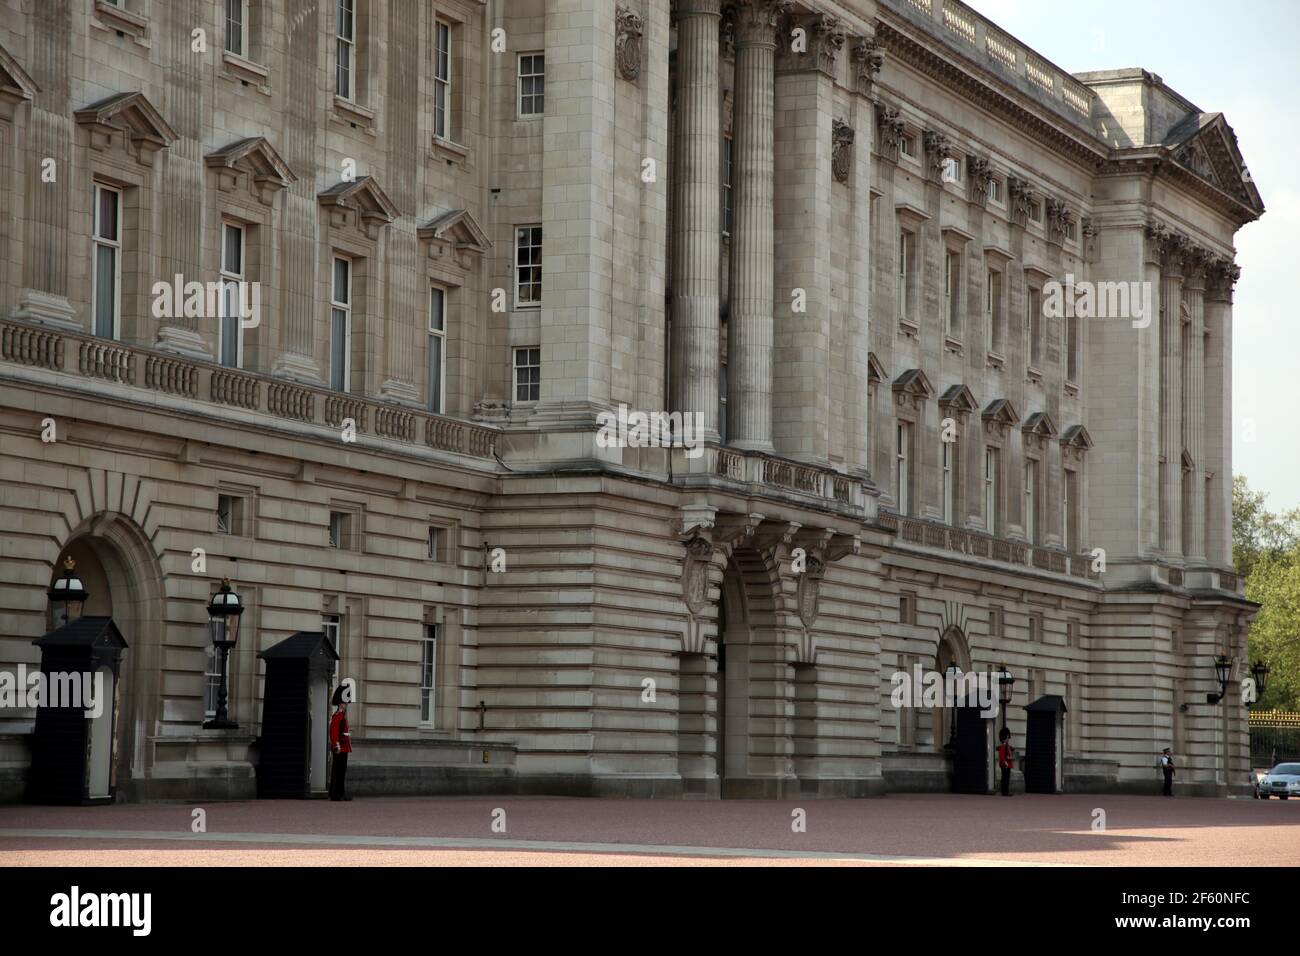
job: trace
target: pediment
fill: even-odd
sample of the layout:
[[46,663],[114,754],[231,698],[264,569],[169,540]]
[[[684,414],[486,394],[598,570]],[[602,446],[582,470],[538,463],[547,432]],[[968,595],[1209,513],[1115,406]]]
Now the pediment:
[[78,125],[91,131],[91,146],[101,149],[108,148],[117,134],[124,134],[131,149],[142,163],[151,166],[153,153],[169,146],[178,139],[178,135],[141,91],[118,93],[74,112],[74,116]]
[[984,408],[981,417],[987,423],[1000,426],[1009,426],[1019,422],[1019,416],[1012,404],[1005,397],[994,400]]
[[1058,431],[1048,412],[1035,412],[1026,418],[1022,426],[1022,433],[1040,438],[1051,438],[1058,436]]
[[223,148],[205,155],[205,164],[210,168],[241,171],[251,174],[254,182],[277,189],[293,184],[297,178],[265,137],[257,136],[236,141]]
[[1234,132],[1222,113],[1193,113],[1171,130],[1163,144],[1172,151],[1177,163],[1251,210],[1256,218],[1264,212],[1262,198],[1244,161]]
[[894,392],[922,399],[928,399],[934,396],[934,390],[928,378],[922,370],[913,368],[906,370],[895,379],[892,385]]
[[955,384],[947,389],[939,399],[938,403],[941,408],[949,409],[964,414],[974,411],[979,408],[978,403],[969,387],[963,384]]
[[359,225],[373,238],[379,228],[390,223],[400,215],[398,210],[372,177],[364,176],[351,181],[345,180],[318,194],[319,202],[339,215],[334,220],[335,224],[341,224],[353,213],[357,216]]
[[39,90],[39,87],[28,73],[4,47],[0,45],[0,102],[10,107],[4,111],[5,118],[11,118],[13,105],[25,100],[30,101]]
[[887,375],[882,365],[874,352],[869,352],[868,359],[867,379],[869,384],[879,384],[887,379]]
[[492,244],[486,234],[468,211],[463,209],[450,211],[440,216],[418,229],[419,239],[449,245],[458,252],[468,252],[481,255],[490,251]]
[[1093,442],[1086,428],[1080,424],[1070,426],[1063,431],[1060,437],[1060,445],[1081,450],[1093,448]]

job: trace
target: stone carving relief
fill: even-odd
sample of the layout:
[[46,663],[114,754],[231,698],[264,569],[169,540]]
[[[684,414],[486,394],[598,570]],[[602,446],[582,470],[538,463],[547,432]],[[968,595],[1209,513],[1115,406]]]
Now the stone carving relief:
[[875,77],[883,68],[884,56],[881,47],[873,37],[865,37],[856,39],[852,47],[851,56],[853,67],[853,76],[859,93],[869,96],[871,94]]
[[642,62],[641,57],[642,36],[644,27],[642,17],[623,5],[617,9],[616,22],[616,61],[619,74],[623,79],[633,82],[637,80],[640,74]]
[[855,135],[853,128],[843,121],[837,119],[833,121],[832,136],[832,170],[835,181],[841,183],[847,183],[852,168],[853,150]]

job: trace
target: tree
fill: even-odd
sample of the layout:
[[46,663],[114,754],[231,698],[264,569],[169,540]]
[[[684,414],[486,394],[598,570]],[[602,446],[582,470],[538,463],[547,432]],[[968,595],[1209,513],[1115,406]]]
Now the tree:
[[1250,490],[1246,478],[1239,475],[1234,478],[1233,491],[1233,556],[1235,569],[1238,574],[1248,577],[1261,556],[1276,558],[1295,554],[1300,545],[1300,508],[1279,515],[1269,512],[1265,505],[1266,494]]
[[1235,570],[1245,578],[1245,597],[1260,604],[1261,608],[1251,625],[1249,640],[1249,660],[1265,660],[1271,669],[1268,687],[1258,703],[1261,709],[1300,709],[1300,508],[1277,515],[1269,511],[1265,505],[1266,494],[1251,491],[1244,476],[1235,476],[1233,490],[1233,554]]

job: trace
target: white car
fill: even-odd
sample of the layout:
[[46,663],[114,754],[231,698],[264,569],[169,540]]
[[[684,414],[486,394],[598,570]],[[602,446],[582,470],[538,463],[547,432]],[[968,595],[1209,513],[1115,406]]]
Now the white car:
[[1283,763],[1277,765],[1271,770],[1260,778],[1257,789],[1260,798],[1267,799],[1271,796],[1276,796],[1280,799],[1284,800],[1293,795],[1300,798],[1300,763]]

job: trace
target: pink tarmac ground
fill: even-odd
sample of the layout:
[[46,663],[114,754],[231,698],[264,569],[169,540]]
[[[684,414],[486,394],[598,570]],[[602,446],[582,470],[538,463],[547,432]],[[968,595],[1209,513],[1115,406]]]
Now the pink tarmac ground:
[[[879,799],[804,801],[668,801],[524,797],[424,798],[359,798],[351,802],[276,801],[205,804],[207,833],[192,833],[190,805],[125,805],[77,808],[0,806],[0,867],[32,865],[429,865],[1008,865],[1300,866],[1300,802],[1100,795],[1015,796],[895,795]],[[806,811],[806,832],[792,832],[792,810]],[[493,831],[494,810],[505,810],[505,834]],[[1093,830],[1095,809],[1105,810],[1105,830]]]

